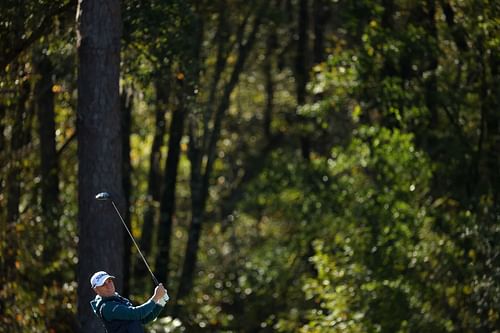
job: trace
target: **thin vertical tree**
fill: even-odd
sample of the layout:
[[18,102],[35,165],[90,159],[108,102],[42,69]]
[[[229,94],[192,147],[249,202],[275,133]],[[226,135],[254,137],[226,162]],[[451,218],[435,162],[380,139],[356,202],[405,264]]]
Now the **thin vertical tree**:
[[[132,189],[131,179],[132,167],[130,153],[131,149],[130,134],[131,132],[132,118],[133,94],[132,87],[125,85],[122,89],[120,97],[120,108],[122,115],[122,156],[123,160],[122,167],[122,180],[125,204],[126,208],[122,215],[129,229],[131,229],[130,220],[130,201]],[[121,293],[124,297],[128,297],[130,290],[130,282],[132,261],[131,257],[132,242],[127,233],[123,233],[125,246],[124,253],[124,263],[125,261],[123,280],[123,289]]]
[[43,256],[44,262],[48,264],[54,260],[59,250],[58,228],[59,218],[58,206],[59,190],[58,163],[56,145],[54,100],[54,94],[52,90],[53,82],[53,66],[49,57],[41,50],[34,55],[35,68],[39,78],[35,85],[35,108],[38,119],[38,133],[40,140],[40,162],[42,219],[48,239],[44,248]]
[[[309,39],[308,35],[309,21],[309,7],[308,0],[300,0],[298,8],[298,34],[297,47],[295,61],[296,90],[297,104],[299,107],[305,104],[307,94],[306,87],[308,80],[309,73],[308,56],[308,49]],[[309,160],[311,147],[310,140],[306,134],[302,134],[300,139],[301,143],[301,152],[302,156],[305,160]],[[301,121],[305,121],[305,119],[301,119]]]
[[[145,210],[140,243],[145,255],[151,255],[152,249],[154,228],[157,215],[157,203],[160,202],[162,185],[161,167],[162,157],[162,149],[164,142],[166,127],[166,116],[170,93],[170,68],[167,66],[161,66],[158,70],[159,74],[155,77],[154,82],[156,96],[155,115],[155,129],[151,146],[150,157],[150,167],[148,176],[147,199],[147,204]],[[141,264],[136,264],[136,276],[142,276],[147,272],[145,266]],[[160,279],[166,283],[163,279],[164,275],[159,275]]]
[[[191,178],[190,182],[192,211],[191,222],[188,233],[188,238],[177,295],[177,300],[183,299],[190,291],[193,283],[203,222],[213,168],[216,157],[216,147],[220,137],[223,120],[229,107],[231,94],[236,86],[250,52],[253,47],[258,32],[269,4],[265,2],[254,11],[255,17],[246,36],[245,32],[251,15],[247,16],[237,30],[236,51],[237,57],[227,82],[223,87],[219,102],[214,110],[213,115],[208,113],[208,119],[206,114],[201,128],[195,117],[190,117],[189,126],[189,147],[188,156],[191,162]],[[180,310],[177,302],[173,312],[175,316]],[[213,125],[209,128],[209,118],[213,118]],[[202,133],[201,137],[195,133]]]

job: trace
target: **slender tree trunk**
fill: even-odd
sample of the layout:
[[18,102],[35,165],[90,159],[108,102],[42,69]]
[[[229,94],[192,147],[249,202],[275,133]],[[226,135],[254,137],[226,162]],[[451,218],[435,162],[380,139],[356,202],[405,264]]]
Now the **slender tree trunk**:
[[[6,151],[6,139],[4,134],[6,119],[5,120],[6,114],[6,106],[0,101],[0,161],[6,160],[7,153]],[[0,201],[0,221],[4,221],[5,217],[3,213],[3,206],[4,196],[1,196]],[[4,183],[4,172],[0,172],[0,193],[3,193]],[[2,162],[0,165],[0,171],[4,171],[5,166]],[[0,232],[3,232],[5,229],[0,227]],[[1,223],[0,226],[4,226]],[[1,239],[5,239],[3,236]]]
[[326,0],[314,0],[313,6],[314,20],[314,35],[313,54],[313,58],[314,64],[319,64],[325,60],[325,53],[324,38],[326,26],[328,19],[330,15],[330,8]]
[[445,0],[440,0],[439,2],[445,16],[445,20],[448,27],[452,35],[454,41],[456,45],[460,51],[465,52],[469,49],[466,39],[466,33],[462,27],[456,24],[455,19],[455,13],[449,2],[443,1]]
[[438,60],[437,53],[438,51],[434,45],[437,45],[438,39],[436,23],[435,19],[436,7],[434,0],[426,0],[426,22],[425,26],[429,36],[432,40],[428,49],[429,56],[428,63],[428,70],[431,73],[425,83],[425,97],[430,119],[430,128],[434,129],[438,127],[438,112],[437,107],[438,91],[436,71],[438,66]]
[[[203,125],[207,129],[211,116],[212,118],[215,107],[219,83],[226,67],[228,58],[227,55],[231,51],[229,45],[228,47],[230,37],[229,34],[229,29],[227,25],[227,7],[225,1],[221,1],[220,4],[219,20],[214,42],[217,43],[217,52],[214,73],[212,77],[208,97],[208,101],[206,104]],[[238,29],[238,34],[243,33],[247,21],[245,19]],[[204,135],[202,146],[205,146],[208,135]]]
[[[153,241],[154,225],[157,216],[158,204],[161,199],[162,182],[161,169],[161,149],[164,143],[164,139],[166,130],[166,115],[170,93],[170,69],[160,70],[160,74],[155,83],[156,94],[155,127],[155,131],[150,154],[150,168],[148,178],[147,206],[145,210],[144,219],[142,230],[141,243],[141,248],[146,256],[151,254]],[[144,264],[137,262],[136,267],[136,273],[137,277],[142,277],[147,274],[147,270]],[[160,232],[159,237],[165,237]],[[165,282],[160,276],[160,280]],[[163,250],[160,247],[159,251]]]
[[273,110],[274,96],[273,66],[273,53],[276,48],[277,44],[277,39],[275,31],[272,31],[269,35],[267,40],[266,47],[266,52],[264,66],[263,68],[264,72],[265,83],[266,97],[266,106],[264,112],[264,116],[263,127],[265,138],[268,143],[271,139],[272,133],[271,123]]
[[[380,75],[379,80],[383,80],[389,78],[404,76],[405,75],[398,72],[398,60],[401,64],[401,67],[407,69],[409,62],[404,59],[395,57],[385,56],[383,62],[383,66]],[[396,5],[394,0],[382,0],[383,11],[381,21],[381,28],[389,34],[395,29],[394,14],[396,10]],[[383,126],[391,128],[396,128],[401,125],[393,113],[385,112],[381,120]],[[395,105],[394,101],[389,99],[389,101],[384,101],[382,107],[388,109],[391,107],[395,107],[401,109],[402,105]]]
[[[382,0],[383,12],[381,22],[381,27],[387,31],[392,31],[394,28],[394,19],[393,14],[394,16],[395,7],[394,0]],[[397,75],[396,65],[395,67],[394,59],[391,59],[387,56],[385,60],[384,58],[383,73],[381,73],[385,76],[393,76]]]
[[[489,220],[487,234],[485,238],[489,239],[490,244],[496,244],[496,251],[488,251],[487,270],[486,276],[495,274],[498,270],[498,245],[500,242],[499,234],[496,232],[498,224],[498,217],[495,221],[495,217],[500,216],[500,176],[499,172],[500,168],[500,116],[498,111],[500,106],[500,55],[496,52],[490,52],[488,61],[491,73],[491,81],[488,86],[491,90],[490,91],[488,110],[486,121],[488,148],[485,155],[487,174],[485,179],[491,189],[492,205]],[[498,327],[498,320],[495,324],[486,318],[482,322],[490,324],[489,331],[493,330],[495,325]],[[488,316],[488,314],[483,314],[483,316]]]
[[266,101],[262,126],[264,135],[262,146],[258,153],[248,157],[244,164],[243,175],[233,187],[229,195],[221,201],[221,213],[222,227],[224,232],[228,226],[237,204],[244,195],[246,186],[254,179],[258,176],[265,166],[265,161],[271,152],[282,142],[279,136],[273,135],[271,126],[274,106],[274,93],[275,89],[274,85],[273,74],[274,53],[277,46],[276,35],[275,31],[271,31],[268,36],[266,43],[265,60],[263,66],[263,73],[265,80]]
[[489,169],[489,182],[492,186],[493,200],[493,206],[497,216],[500,214],[500,175],[498,171],[500,168],[500,116],[498,112],[500,105],[500,55],[496,52],[492,52],[489,56],[489,63],[491,72],[492,80],[490,87],[493,87],[491,92],[489,110],[487,118],[487,129],[489,146],[489,150],[487,156],[487,165]]
[[122,151],[121,118],[119,94],[120,51],[121,23],[120,2],[116,0],[101,1],[95,0],[80,0],[77,12],[78,37],[77,42],[79,60],[78,71],[78,93],[77,126],[79,168],[78,173],[79,188],[78,193],[78,233],[79,237],[78,252],[78,317],[82,333],[93,333],[102,330],[102,325],[89,306],[89,302],[95,295],[89,284],[89,278],[95,271],[104,270],[116,276],[117,290],[120,291],[123,286],[124,262],[124,228],[109,201],[95,201],[95,194],[101,191],[108,191],[122,213],[125,209],[122,176]]
[[470,176],[467,191],[467,196],[473,204],[475,209],[477,209],[481,206],[479,202],[482,190],[480,189],[481,183],[481,178],[480,171],[484,157],[484,153],[487,139],[487,119],[489,110],[488,105],[488,97],[490,86],[487,81],[488,74],[486,62],[484,58],[485,51],[484,44],[485,42],[481,35],[477,42],[477,50],[478,48],[477,58],[480,65],[481,74],[479,78],[478,92],[480,108],[479,106],[480,116],[478,134],[478,139],[474,151],[473,158],[470,163],[469,172]]
[[[296,89],[297,103],[298,107],[304,105],[306,101],[306,87],[308,80],[308,76],[309,70],[307,57],[309,40],[308,35],[309,17],[308,0],[300,0],[298,10],[298,32],[297,51],[295,61]],[[304,159],[309,160],[311,148],[309,139],[307,133],[301,135],[300,142],[301,140],[301,152]],[[300,121],[307,121],[304,119],[300,119]]]
[[308,11],[308,0],[299,0],[298,17],[298,33],[297,50],[295,62],[296,70],[296,85],[297,103],[302,106],[305,102],[306,94],[306,86],[308,79],[308,67],[307,63],[308,43],[308,26],[309,22]]
[[[197,259],[197,255],[206,200],[203,196],[203,176],[201,166],[203,155],[201,148],[190,144],[191,178],[190,184],[191,192],[191,198],[192,212],[191,223],[188,232],[188,240],[185,253],[181,276],[176,297],[176,304],[172,314],[177,317],[179,309],[178,302],[188,294],[193,284],[193,277]],[[194,134],[190,132],[190,138]]]
[[[122,215],[129,229],[132,230],[131,225],[130,211],[131,185],[131,174],[132,170],[130,154],[130,149],[131,119],[133,96],[132,88],[128,87],[124,87],[120,97],[120,109],[123,115],[122,120],[122,157],[123,161],[122,170],[122,181],[124,193],[125,205],[125,209]],[[123,290],[121,294],[125,297],[128,297],[130,290],[130,282],[132,262],[131,256],[132,242],[127,232],[123,233],[124,239],[124,261]]]
[[40,145],[41,177],[41,194],[42,222],[44,226],[46,237],[47,237],[43,253],[43,259],[45,263],[49,264],[54,261],[56,256],[59,251],[59,218],[60,214],[59,207],[59,182],[58,173],[59,173],[55,134],[54,94],[52,91],[52,75],[53,67],[49,58],[40,52],[35,58],[35,66],[40,78],[37,82],[35,88],[35,92],[36,112],[38,116]]
[[[3,295],[3,290],[6,285],[7,280],[6,273],[7,275],[6,266],[6,246],[5,242],[7,235],[7,224],[4,206],[5,199],[4,190],[4,173],[0,171],[0,240],[0,253],[4,254],[0,258],[0,291]],[[0,160],[6,160],[6,141],[4,133],[5,126],[6,106],[0,101]],[[0,299],[0,316],[5,317],[6,302],[4,299]],[[5,170],[4,164],[0,164],[1,171]]]
[[156,267],[157,275],[167,286],[170,258],[170,252],[172,233],[173,220],[175,213],[175,197],[178,169],[181,151],[180,143],[184,132],[184,124],[187,111],[185,103],[185,99],[184,80],[178,80],[177,97],[177,107],[172,113],[172,117],[169,132],[169,141],[168,152],[164,172],[164,185],[161,198],[160,211],[160,219],[158,237],[158,252],[156,260]]
[[[229,106],[230,98],[232,92],[238,81],[249,53],[254,43],[263,16],[267,7],[267,2],[258,9],[252,29],[244,43],[243,34],[238,38],[238,57],[228,82],[225,86],[221,100],[216,112],[212,130],[209,136],[208,145],[204,147],[197,144],[197,140],[194,136],[194,130],[190,127],[190,148],[189,157],[191,161],[191,174],[192,218],[190,227],[188,233],[188,239],[181,277],[176,300],[180,300],[188,294],[193,284],[193,279],[197,261],[197,257],[209,186],[209,182],[216,153],[216,145],[218,141],[224,116]],[[206,165],[202,168],[202,160],[206,157]],[[174,311],[174,316],[178,310],[178,305]],[[208,128],[205,128],[205,133],[208,133]]]

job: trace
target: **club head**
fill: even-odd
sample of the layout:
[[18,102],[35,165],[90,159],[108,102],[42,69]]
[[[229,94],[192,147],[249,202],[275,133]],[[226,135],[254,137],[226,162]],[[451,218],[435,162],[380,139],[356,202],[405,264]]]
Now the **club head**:
[[101,193],[96,194],[95,199],[98,200],[102,201],[109,200],[111,197],[109,193],[107,192],[99,192]]

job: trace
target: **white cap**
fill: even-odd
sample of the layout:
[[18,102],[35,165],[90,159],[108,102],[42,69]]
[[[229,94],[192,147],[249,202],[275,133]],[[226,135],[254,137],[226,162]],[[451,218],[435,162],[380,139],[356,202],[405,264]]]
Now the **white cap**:
[[99,271],[95,273],[94,273],[90,280],[91,287],[93,288],[98,287],[103,285],[108,278],[115,278],[115,277],[108,274],[107,272],[103,271]]

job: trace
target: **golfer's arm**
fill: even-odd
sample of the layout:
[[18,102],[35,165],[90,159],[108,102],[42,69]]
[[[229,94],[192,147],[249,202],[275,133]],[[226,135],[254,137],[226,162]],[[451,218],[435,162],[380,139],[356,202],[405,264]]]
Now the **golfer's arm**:
[[155,320],[161,312],[163,308],[161,305],[156,304],[155,307],[152,312],[143,319],[142,318],[142,323],[145,324],[146,324]]
[[135,307],[128,307],[122,304],[113,303],[105,304],[102,310],[102,314],[105,319],[109,321],[112,320],[143,320],[149,316],[155,310],[156,304],[153,300],[150,300],[145,303],[139,306]]

